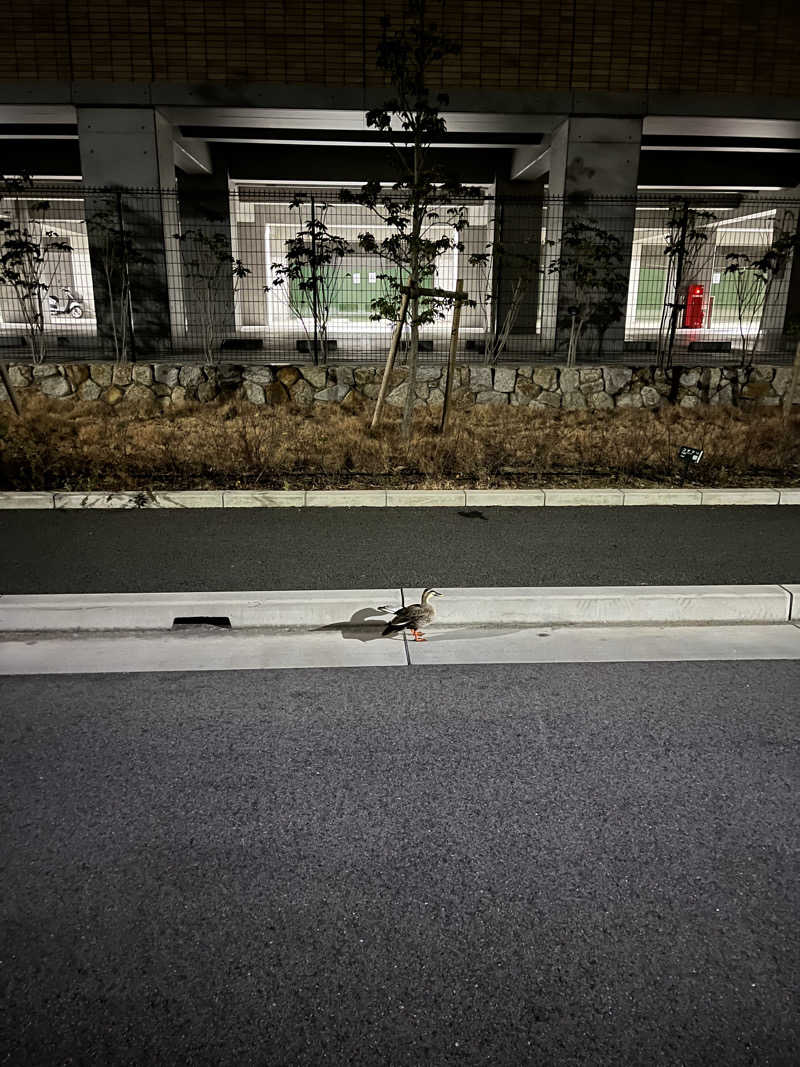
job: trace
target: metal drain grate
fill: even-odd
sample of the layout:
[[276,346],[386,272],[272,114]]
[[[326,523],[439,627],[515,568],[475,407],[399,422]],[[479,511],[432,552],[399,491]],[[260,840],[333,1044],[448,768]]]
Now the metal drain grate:
[[187,617],[178,617],[173,619],[172,629],[187,629],[204,626],[208,626],[218,628],[231,628],[230,618],[226,616],[189,616]]

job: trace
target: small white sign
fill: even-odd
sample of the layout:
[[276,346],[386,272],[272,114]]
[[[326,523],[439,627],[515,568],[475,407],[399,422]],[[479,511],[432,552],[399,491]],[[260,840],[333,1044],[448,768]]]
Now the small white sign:
[[361,278],[360,273],[352,273],[352,281],[354,285],[360,284]]
[[721,272],[715,272],[712,276],[712,284],[719,284],[721,280]]
[[375,284],[376,282],[376,272],[369,272],[368,279],[369,283],[371,284]]

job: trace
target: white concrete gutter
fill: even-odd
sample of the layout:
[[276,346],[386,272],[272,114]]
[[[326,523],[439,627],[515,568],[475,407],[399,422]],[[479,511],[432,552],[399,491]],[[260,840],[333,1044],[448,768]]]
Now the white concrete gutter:
[[[232,628],[347,629],[382,625],[399,604],[418,602],[420,589],[351,590],[175,593],[12,595],[0,596],[0,632],[98,630],[170,630],[177,619],[198,620],[205,619],[228,620]],[[491,626],[606,625],[765,623],[800,622],[800,585],[746,585],[738,586],[568,587],[522,588],[442,588],[443,598],[436,602],[437,615],[434,627],[453,625]]]
[[800,488],[748,488],[715,489],[677,488],[625,489],[577,489],[395,490],[362,490],[214,491],[85,493],[49,492],[0,492],[0,509],[80,509],[241,508],[364,507],[494,507],[728,505],[800,505]]

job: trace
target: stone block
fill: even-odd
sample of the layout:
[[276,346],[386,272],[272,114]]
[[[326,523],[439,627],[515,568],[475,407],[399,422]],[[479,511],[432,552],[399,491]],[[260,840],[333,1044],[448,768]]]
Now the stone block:
[[[576,390],[569,392],[563,394],[562,406],[566,410],[584,410],[588,407],[586,399],[582,393]],[[563,379],[563,372],[562,373],[562,381]]]
[[9,379],[13,387],[19,388],[23,388],[29,385],[32,380],[32,373],[30,368],[18,365],[13,365],[8,368]]
[[57,365],[50,363],[44,363],[32,367],[32,377],[34,381],[41,381],[47,378],[59,375],[60,371]]
[[266,403],[272,405],[280,405],[288,403],[290,399],[289,393],[286,387],[279,381],[275,381],[263,387],[263,389]]
[[542,391],[534,398],[530,400],[530,407],[557,409],[561,407],[562,403],[562,398],[559,393]]
[[244,369],[242,373],[242,381],[249,382],[262,386],[271,384],[276,379],[273,371],[270,367],[262,366],[249,366]]
[[386,403],[398,407],[402,407],[405,403],[408,388],[407,384],[403,383],[392,390],[386,395]]
[[[172,391],[162,395],[157,395],[157,403],[164,411],[171,406],[177,409],[181,409],[185,407],[187,402],[187,390],[182,386],[176,386]],[[155,385],[154,390],[166,387]]]
[[41,381],[40,390],[43,395],[53,398],[60,398],[68,396],[73,392],[69,382],[64,377],[60,376],[49,377]]
[[306,408],[312,406],[314,399],[314,391],[309,382],[301,378],[291,387],[291,395],[292,401],[300,407]]
[[643,407],[648,408],[654,408],[659,406],[661,401],[661,396],[656,388],[649,386],[644,386],[641,391],[641,399]]
[[[603,377],[601,368],[597,367],[583,367],[578,370],[580,385],[602,383]],[[597,391],[597,387],[595,384],[595,391]]]
[[555,391],[558,385],[558,370],[554,367],[541,367],[534,370],[532,376],[533,383],[539,386],[544,390],[549,391]]
[[507,393],[499,393],[492,391],[487,391],[483,392],[478,392],[475,398],[476,404],[497,405],[507,405],[509,398]]
[[123,401],[126,407],[128,406],[144,408],[152,408],[155,404],[155,398],[150,388],[146,386],[138,384],[132,384],[126,391]]
[[474,391],[479,392],[491,391],[492,387],[492,372],[490,367],[470,367],[470,385]]
[[284,366],[277,369],[275,376],[280,383],[288,389],[292,387],[297,382],[301,375],[299,370],[295,367]]
[[101,394],[102,390],[99,384],[90,379],[81,384],[78,388],[77,393],[80,400],[88,402],[92,402],[98,400]]
[[179,368],[173,365],[159,364],[154,366],[154,378],[156,382],[166,385],[171,388],[179,384]]
[[725,384],[715,393],[710,396],[710,403],[716,405],[729,405],[733,403],[732,386],[729,384]]
[[321,390],[325,387],[327,378],[327,370],[323,367],[308,366],[302,368],[302,375],[309,383],[315,391]]
[[121,386],[127,386],[131,384],[132,380],[132,369],[131,364],[118,364],[113,367],[112,374],[112,383]]
[[681,386],[688,387],[696,386],[700,380],[701,371],[697,368],[693,368],[685,371],[680,375],[679,381]]
[[629,386],[633,376],[633,372],[630,368],[613,366],[604,368],[604,372],[605,392],[613,396],[617,395],[624,389]]
[[751,381],[741,389],[741,394],[744,398],[751,399],[756,399],[768,396],[772,390],[771,382],[762,381],[758,382]]
[[218,390],[215,381],[205,380],[198,384],[196,393],[198,401],[204,403],[212,401],[217,395]]
[[246,398],[250,403],[261,405],[265,403],[264,387],[254,382],[248,381],[243,382],[243,391]]
[[640,408],[643,407],[641,393],[629,393],[620,393],[615,398],[617,408]]
[[565,368],[560,371],[560,379],[559,381],[561,392],[565,395],[577,392],[579,388],[580,382],[579,372],[573,368]]
[[701,402],[701,398],[695,394],[687,394],[679,401],[679,406],[686,409],[700,406]]
[[150,385],[153,381],[153,370],[152,366],[145,364],[134,364],[132,367],[132,378],[135,383],[143,385]]
[[124,392],[119,386],[112,386],[103,393],[102,399],[109,405],[114,406],[122,400],[124,396]]
[[199,383],[204,380],[203,372],[201,367],[194,365],[185,365],[180,369],[179,376],[179,384],[185,388],[191,389],[195,390]]
[[[800,488],[789,488],[785,489],[779,489],[780,504],[784,505],[800,505]],[[798,606],[800,609],[800,601],[798,601]]]
[[587,398],[588,405],[593,411],[604,410],[610,410],[614,408],[614,400],[607,392],[596,392],[590,394]]
[[494,372],[494,392],[509,393],[513,391],[516,383],[517,374],[515,368],[496,368]]
[[65,376],[70,383],[76,390],[81,384],[89,379],[89,368],[87,364],[70,364],[64,368]]
[[761,365],[757,365],[752,368],[751,382],[772,382],[774,377],[775,368],[771,366]]
[[787,391],[792,379],[792,367],[780,367],[775,369],[775,374],[772,383],[773,389],[778,396],[783,396]]
[[89,370],[92,379],[104,388],[108,388],[114,375],[114,369],[110,363],[93,363]]
[[[315,394],[315,401],[319,402],[334,403],[343,401],[350,390],[346,384],[341,385],[335,384],[329,386]],[[396,390],[386,398],[387,403],[398,403],[390,398],[398,391]],[[406,386],[402,386],[404,391],[403,400],[399,403],[404,403]]]

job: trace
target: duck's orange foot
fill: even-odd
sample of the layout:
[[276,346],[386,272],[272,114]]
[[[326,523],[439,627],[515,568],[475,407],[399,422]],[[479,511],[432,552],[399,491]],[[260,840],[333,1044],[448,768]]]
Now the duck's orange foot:
[[414,637],[415,642],[423,642],[427,640],[427,639],[421,631],[413,630]]

